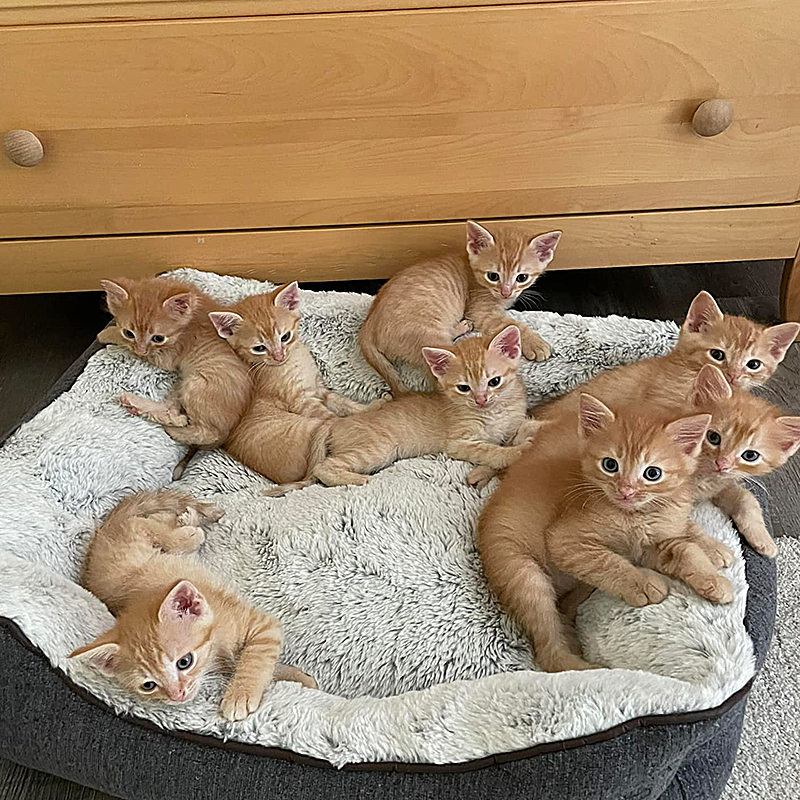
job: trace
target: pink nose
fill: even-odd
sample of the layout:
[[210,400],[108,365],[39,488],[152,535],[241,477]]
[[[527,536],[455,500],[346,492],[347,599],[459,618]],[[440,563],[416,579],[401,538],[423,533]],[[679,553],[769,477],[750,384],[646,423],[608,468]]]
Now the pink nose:
[[636,494],[636,489],[631,486],[621,486],[620,489],[620,495],[625,499],[629,498]]
[[487,395],[476,395],[475,400],[476,404],[481,407],[485,407],[487,404]]
[[726,375],[727,379],[730,384],[735,386],[741,379],[743,373],[729,371]]
[[501,296],[504,298],[508,298],[512,295],[512,291],[511,287],[505,285],[501,287]]
[[715,463],[718,471],[723,472],[729,470],[731,466],[731,460],[728,458],[719,458],[721,459],[716,459]]
[[145,355],[147,351],[145,347],[137,344],[135,347],[135,353],[139,355]]
[[169,698],[173,701],[178,702],[184,700],[186,695],[186,691],[184,687],[173,687],[169,692]]
[[281,351],[276,352],[274,356],[275,361],[279,363],[283,362],[285,359],[285,352],[281,350]]

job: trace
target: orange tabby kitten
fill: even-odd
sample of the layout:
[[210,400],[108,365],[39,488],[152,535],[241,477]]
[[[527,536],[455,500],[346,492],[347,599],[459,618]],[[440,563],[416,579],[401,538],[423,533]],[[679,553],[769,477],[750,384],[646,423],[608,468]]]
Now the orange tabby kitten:
[[800,330],[800,323],[788,323],[766,327],[743,318],[723,314],[710,294],[702,290],[694,299],[689,309],[675,349],[666,356],[648,359],[618,367],[601,373],[585,384],[561,398],[541,407],[537,414],[542,419],[551,419],[568,409],[572,414],[577,413],[580,393],[585,390],[606,403],[623,404],[653,404],[673,408],[685,406],[698,373],[705,364],[712,364],[721,368],[731,385],[747,388],[765,383],[773,374]]
[[298,336],[300,298],[298,284],[294,282],[280,287],[268,294],[247,297],[229,310],[211,312],[209,316],[219,335],[226,340],[253,375],[254,388],[248,408],[224,445],[225,449],[242,463],[278,483],[300,481],[309,471],[309,448],[313,434],[322,423],[338,414],[344,415],[362,411],[367,407],[325,388],[314,358]]
[[[511,307],[522,291],[532,285],[552,260],[562,232],[556,231],[532,237],[513,227],[492,226],[492,232],[470,220],[467,224],[466,254],[453,253],[411,266],[394,275],[379,291],[359,334],[360,345],[367,362],[386,380],[395,396],[405,390],[392,361],[401,360],[425,370],[425,362],[422,353],[423,346],[449,348],[456,337],[470,330],[472,326],[487,336],[510,323],[504,311]],[[538,334],[526,326],[521,326],[522,353],[528,359],[542,361],[550,355],[550,347]]]
[[206,538],[199,524],[218,520],[223,512],[174,490],[155,493],[140,493],[123,500],[98,529],[88,551],[83,584],[108,606],[117,619],[113,628],[89,644],[75,650],[69,657],[84,660],[117,680],[124,688],[142,698],[179,702],[191,700],[197,693],[203,680],[219,660],[235,662],[235,671],[221,703],[221,714],[229,720],[242,720],[258,707],[265,689],[272,679],[292,680],[315,688],[314,680],[295,668],[277,665],[282,639],[281,624],[234,595],[191,554]]
[[527,418],[525,391],[516,369],[520,354],[520,328],[511,324],[492,338],[470,337],[449,348],[424,348],[424,356],[438,382],[435,393],[409,393],[378,408],[350,417],[333,419],[323,427],[315,438],[315,448],[319,451],[316,462],[303,486],[317,480],[329,486],[368,483],[368,475],[401,459],[443,452],[452,458],[501,468],[513,462],[522,452],[522,447],[535,433],[539,423]]
[[741,534],[757,552],[769,557],[777,555],[777,548],[766,527],[758,500],[740,482],[770,473],[784,464],[800,448],[800,417],[784,415],[779,408],[740,389],[732,389],[719,369],[707,364],[699,373],[692,398],[696,409],[711,414],[712,418],[698,462],[694,495],[697,500],[712,500],[722,511],[730,516]]
[[225,440],[243,412],[250,393],[250,382],[246,368],[225,343],[221,341],[207,315],[217,305],[208,296],[186,283],[163,278],[137,280],[100,281],[106,293],[109,308],[117,324],[106,329],[97,337],[100,341],[124,345],[142,359],[163,369],[179,371],[180,379],[169,397],[165,401],[155,402],[126,392],[120,396],[120,402],[130,413],[161,425],[174,440],[182,443],[213,448]]
[[711,602],[731,602],[732,586],[718,574],[706,551],[708,537],[687,525],[692,500],[691,483],[700,447],[711,417],[707,413],[670,421],[642,415],[638,407],[614,412],[590,394],[581,395],[579,413],[542,427],[535,442],[511,468],[483,511],[478,524],[478,544],[488,581],[503,605],[516,617],[534,644],[538,664],[547,671],[591,668],[581,656],[557,602],[591,585],[638,607],[663,601],[669,589],[659,572],[682,580]]

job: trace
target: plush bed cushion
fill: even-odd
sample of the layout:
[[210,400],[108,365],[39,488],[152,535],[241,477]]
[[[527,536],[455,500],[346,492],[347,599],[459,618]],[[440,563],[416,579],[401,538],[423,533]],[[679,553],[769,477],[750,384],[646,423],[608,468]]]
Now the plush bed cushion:
[[[116,347],[94,355],[72,387],[13,436],[0,452],[0,585],[0,615],[14,620],[27,638],[74,681],[113,708],[171,729],[189,730],[239,742],[284,748],[338,765],[363,762],[458,763],[595,734],[644,716],[713,709],[745,686],[754,673],[754,645],[744,626],[748,586],[737,535],[718,511],[707,504],[696,509],[697,521],[740,554],[728,574],[737,591],[732,605],[713,607],[673,580],[670,597],[659,606],[636,610],[597,592],[581,609],[578,628],[588,657],[613,668],[596,672],[546,675],[534,670],[526,640],[495,604],[483,580],[474,543],[474,522],[493,485],[479,494],[462,484],[468,465],[438,457],[405,460],[385,470],[364,487],[312,488],[278,499],[260,495],[267,482],[218,451],[197,455],[179,485],[226,508],[226,517],[210,531],[201,555],[253,602],[279,615],[286,624],[285,660],[316,674],[322,692],[280,683],[268,693],[257,713],[240,724],[225,723],[217,713],[221,685],[212,680],[201,697],[182,707],[138,703],[102,677],[66,662],[66,654],[112,624],[105,607],[75,583],[93,526],[127,493],[167,485],[183,450],[156,427],[126,414],[114,399],[123,389],[158,398],[167,391],[174,377],[143,364]],[[527,313],[516,316],[539,330],[554,346],[554,357],[543,364],[524,363],[523,372],[531,402],[566,391],[601,368],[668,351],[677,331],[672,323]],[[303,333],[331,387],[364,401],[378,395],[382,384],[358,354],[354,338],[371,299],[363,295],[304,292]],[[176,273],[226,302],[269,288],[266,284],[185,270]]]

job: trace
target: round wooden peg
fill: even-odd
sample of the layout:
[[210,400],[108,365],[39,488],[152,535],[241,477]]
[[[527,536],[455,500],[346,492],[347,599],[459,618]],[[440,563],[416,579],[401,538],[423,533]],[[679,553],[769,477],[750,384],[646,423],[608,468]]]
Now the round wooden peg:
[[2,136],[2,146],[5,153],[12,162],[23,167],[33,167],[39,164],[44,156],[44,150],[41,142],[35,134],[26,130],[9,130]]
[[692,119],[692,125],[695,132],[699,135],[705,137],[710,137],[718,135],[725,131],[730,125],[733,119],[733,106],[731,101],[723,99],[712,99],[704,102],[696,109]]

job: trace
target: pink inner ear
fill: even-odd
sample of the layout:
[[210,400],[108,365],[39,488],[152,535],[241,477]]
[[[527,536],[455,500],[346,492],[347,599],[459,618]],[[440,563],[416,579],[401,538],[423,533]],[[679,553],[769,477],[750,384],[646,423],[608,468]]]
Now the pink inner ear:
[[604,428],[615,420],[615,416],[611,410],[596,398],[588,394],[582,393],[580,396],[580,417],[579,415],[580,428],[584,435],[587,435]]
[[100,283],[106,293],[107,301],[110,306],[118,306],[126,303],[129,299],[129,294],[123,287],[113,281],[105,280],[101,280]]
[[204,598],[192,583],[185,581],[180,581],[170,592],[162,603],[159,613],[159,619],[180,620],[198,618],[204,613],[205,607]]
[[728,399],[732,396],[732,389],[720,369],[710,364],[706,364],[700,371],[696,380],[695,391],[695,403],[701,402],[705,400],[709,400],[713,402]]
[[797,449],[800,444],[800,417],[792,417],[787,416],[779,417],[777,421],[781,427],[783,434],[783,438],[780,445],[781,449],[785,452],[793,451]]
[[519,358],[521,349],[520,346],[520,332],[517,326],[513,325],[506,328],[495,336],[490,342],[489,349],[498,353],[511,360],[515,360]]
[[238,315],[232,312],[210,312],[209,317],[214,325],[219,335],[223,338],[231,337],[239,328],[242,322],[242,318]]
[[469,253],[475,255],[482,250],[491,246],[495,243],[491,234],[483,227],[472,221],[467,221],[467,248]]
[[716,302],[708,292],[702,291],[694,298],[687,313],[686,319],[684,323],[684,327],[691,332],[700,332],[706,325],[715,320],[719,321],[724,317]]
[[164,301],[163,306],[168,312],[179,317],[187,315],[191,310],[193,306],[193,295],[187,292],[175,295]]
[[711,420],[711,414],[703,414],[680,419],[667,425],[666,430],[686,455],[691,455],[695,452],[702,441]]
[[772,357],[778,360],[782,360],[787,350],[795,340],[800,330],[800,323],[784,323],[784,324],[773,326],[766,331],[770,345],[770,353]]
[[279,292],[274,299],[274,304],[278,307],[285,308],[292,311],[297,310],[300,304],[299,287],[297,282],[292,282]]
[[553,258],[554,252],[562,236],[562,231],[555,231],[538,236],[529,243],[537,258],[541,262],[548,263]]
[[452,352],[442,349],[424,347],[422,351],[425,359],[434,375],[438,377],[444,376],[447,372],[451,363],[455,356]]

